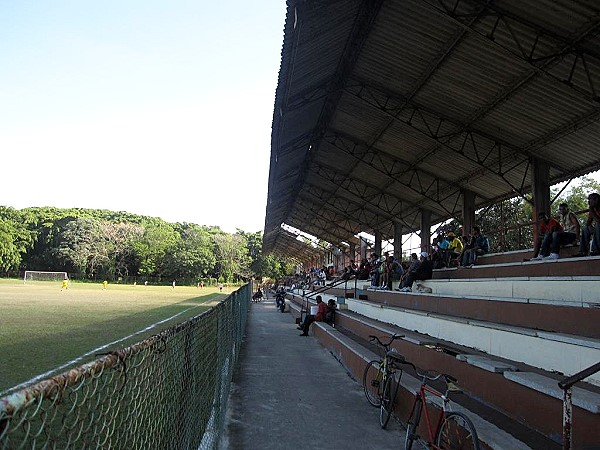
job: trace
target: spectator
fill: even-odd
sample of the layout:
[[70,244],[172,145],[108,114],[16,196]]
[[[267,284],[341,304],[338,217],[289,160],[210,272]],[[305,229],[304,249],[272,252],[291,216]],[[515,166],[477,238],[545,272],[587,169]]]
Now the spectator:
[[481,256],[489,252],[489,240],[486,236],[481,233],[480,227],[475,226],[471,237],[471,241],[470,245],[464,253],[462,259],[462,265],[465,266],[474,264],[478,256]]
[[420,262],[416,253],[412,253],[411,256],[411,260],[409,266],[407,270],[401,278],[400,288],[398,289],[399,291],[406,287],[407,287],[406,280],[407,282],[408,276],[409,277],[414,274],[420,265]]
[[442,268],[448,266],[449,254],[449,245],[450,247],[449,237],[441,234],[438,239],[437,246],[433,246],[433,254],[431,255],[431,259],[433,263],[434,268]]
[[368,259],[362,259],[361,262],[359,269],[358,279],[361,280],[365,280],[369,279],[371,268],[371,267],[370,263]]
[[[552,242],[554,233],[562,233],[563,229],[559,222],[553,218],[549,218],[547,213],[541,211],[538,215],[538,223],[539,225],[538,238],[535,244],[533,253],[534,257],[530,260],[541,260],[545,257],[548,257],[550,253],[550,246]],[[556,254],[558,258],[558,251],[555,251]]]
[[373,253],[371,255],[371,270],[370,274],[371,280],[371,286],[376,287],[379,285],[380,271],[379,273],[381,261],[378,256],[377,254]]
[[354,276],[358,275],[358,267],[355,263],[354,260],[351,259],[348,266],[344,268],[344,272],[343,277],[346,281]]
[[600,254],[600,194],[596,193],[591,193],[588,197],[588,203],[589,207],[587,220],[581,231],[580,248],[578,256],[586,256],[590,248],[590,239],[592,241],[590,256],[595,256]]
[[393,281],[399,280],[404,273],[404,269],[402,266],[401,262],[396,259],[393,255],[390,255],[389,260],[389,265],[388,270],[389,268],[388,282],[386,286],[386,290],[392,290],[392,285]]
[[326,280],[326,274],[324,270],[323,269],[319,269],[318,274],[317,272],[318,284],[325,286]]
[[433,267],[432,263],[429,259],[428,253],[423,251],[420,255],[420,263],[417,269],[413,272],[408,275],[405,282],[404,287],[399,291],[404,292],[411,292],[412,288],[413,282],[417,280],[426,280],[432,278],[432,271]]
[[387,252],[386,252],[382,262],[380,266],[380,278],[379,289],[391,289],[391,282],[392,270],[393,270],[392,266],[394,261],[394,257]]
[[299,336],[308,336],[308,331],[311,324],[315,321],[323,321],[327,312],[327,306],[322,300],[322,298],[319,294],[316,298],[317,306],[317,312],[315,315],[307,314],[302,324],[297,328],[303,331]]
[[558,221],[564,231],[554,231],[552,235],[551,252],[547,259],[559,259],[559,254],[560,246],[576,243],[577,239],[580,235],[581,229],[577,216],[571,211],[570,211],[567,203],[561,203],[559,206],[559,212]]
[[458,260],[460,257],[464,249],[463,243],[460,238],[456,236],[455,232],[449,232],[448,235],[449,244],[448,249],[448,265],[451,265],[452,260]]
[[335,314],[337,307],[335,300],[331,299],[329,299],[327,304],[327,308],[324,319],[324,322],[332,326],[336,325],[335,324]]

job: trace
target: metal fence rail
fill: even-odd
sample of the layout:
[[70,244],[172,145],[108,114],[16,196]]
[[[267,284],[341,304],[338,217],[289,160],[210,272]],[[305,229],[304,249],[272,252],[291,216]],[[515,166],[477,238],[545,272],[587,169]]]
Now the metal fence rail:
[[215,449],[222,433],[231,379],[243,336],[250,297],[250,287],[246,285],[206,312],[124,349],[107,354],[94,361],[0,399],[0,449],[128,449]]

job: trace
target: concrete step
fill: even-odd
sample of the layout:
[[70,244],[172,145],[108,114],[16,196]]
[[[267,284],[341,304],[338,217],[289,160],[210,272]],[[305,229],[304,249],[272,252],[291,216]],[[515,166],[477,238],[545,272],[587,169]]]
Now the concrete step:
[[[434,337],[476,349],[494,356],[520,362],[548,371],[554,371],[569,375],[576,373],[600,361],[600,339],[589,338],[566,334],[541,331],[529,328],[463,318],[386,306],[356,299],[347,299],[348,309],[364,316]],[[600,386],[600,373],[589,377],[586,381]]]
[[[520,262],[525,259],[529,259],[534,256],[532,247],[527,249],[505,252],[492,253],[479,257],[476,264],[496,264],[514,262]],[[579,248],[578,245],[571,245],[569,246],[565,246],[560,249],[560,254],[561,258],[571,257],[579,252]]]
[[512,277],[444,279],[437,279],[422,281],[421,284],[431,288],[433,294],[458,296],[478,298],[487,298],[498,300],[502,299],[522,303],[539,303],[552,305],[585,307],[600,307],[600,276],[562,276],[560,277]]
[[600,272],[600,256],[594,256],[592,257],[568,258],[546,261],[530,261],[510,262],[495,264],[484,264],[482,260],[477,264],[471,267],[451,268],[437,269],[433,271],[433,279],[478,278],[530,277],[588,276],[597,276]]

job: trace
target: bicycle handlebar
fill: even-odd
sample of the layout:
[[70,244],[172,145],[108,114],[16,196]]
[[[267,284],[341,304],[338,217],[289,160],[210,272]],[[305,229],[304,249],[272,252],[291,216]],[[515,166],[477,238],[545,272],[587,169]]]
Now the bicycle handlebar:
[[425,383],[425,379],[429,380],[434,381],[442,377],[445,379],[446,385],[448,391],[460,391],[461,389],[456,385],[457,379],[449,374],[441,373],[434,370],[425,370],[421,371],[417,369],[413,366],[418,376],[422,378],[422,382]]
[[386,344],[381,341],[377,336],[373,335],[369,335],[369,338],[371,342],[376,341],[378,344],[386,349],[386,351],[389,351],[389,347],[394,340],[399,339],[404,337],[404,335],[393,334],[390,338],[390,341]]

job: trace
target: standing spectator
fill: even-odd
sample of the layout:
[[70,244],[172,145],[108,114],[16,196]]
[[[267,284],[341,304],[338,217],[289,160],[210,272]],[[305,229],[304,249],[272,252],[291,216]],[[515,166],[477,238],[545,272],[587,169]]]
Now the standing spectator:
[[478,256],[481,256],[489,252],[489,240],[486,236],[481,233],[480,227],[474,226],[472,234],[470,247],[464,252],[462,260],[462,265],[465,266],[474,264]]
[[538,238],[535,244],[533,253],[534,257],[530,260],[541,260],[545,257],[549,256],[550,250],[550,246],[552,242],[552,237],[555,232],[563,232],[563,229],[559,222],[553,218],[549,218],[547,213],[541,211],[538,215]]
[[600,254],[600,194],[596,193],[592,193],[588,195],[588,203],[589,207],[587,220],[581,231],[580,248],[579,254],[576,256],[585,256],[589,253],[590,239],[592,243],[590,255],[593,256]]

